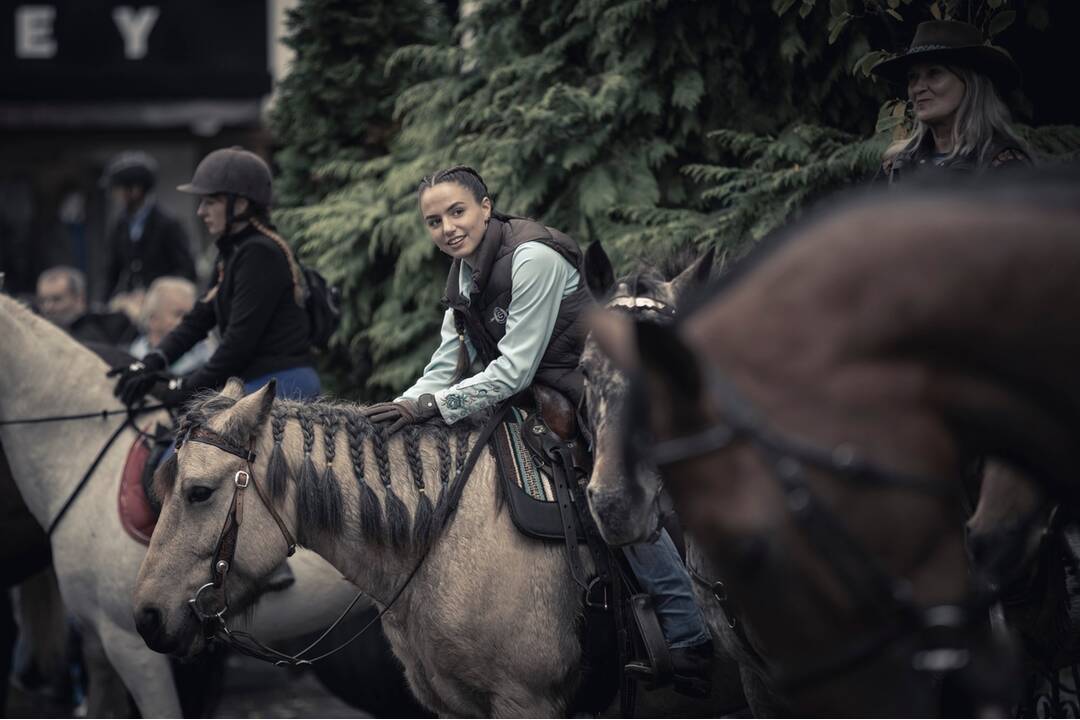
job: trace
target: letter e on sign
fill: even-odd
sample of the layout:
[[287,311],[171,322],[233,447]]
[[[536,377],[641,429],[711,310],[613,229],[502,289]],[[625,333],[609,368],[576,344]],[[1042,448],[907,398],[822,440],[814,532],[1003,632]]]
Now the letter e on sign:
[[115,23],[123,38],[126,59],[143,59],[147,53],[149,36],[159,16],[159,8],[152,6],[144,7],[138,10],[129,6],[120,6],[113,9],[112,16]]
[[46,59],[54,57],[57,51],[57,45],[53,37],[53,25],[57,11],[53,6],[39,5],[25,5],[15,8],[15,54],[17,58],[34,59]]

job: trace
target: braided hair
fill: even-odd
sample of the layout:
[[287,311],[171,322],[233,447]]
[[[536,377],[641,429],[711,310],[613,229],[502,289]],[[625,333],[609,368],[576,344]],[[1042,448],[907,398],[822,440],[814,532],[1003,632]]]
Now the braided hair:
[[472,167],[465,165],[455,165],[422,178],[419,183],[417,191],[419,199],[426,190],[438,184],[450,182],[456,183],[469,190],[477,203],[481,203],[485,197],[491,199],[487,186],[480,174]]

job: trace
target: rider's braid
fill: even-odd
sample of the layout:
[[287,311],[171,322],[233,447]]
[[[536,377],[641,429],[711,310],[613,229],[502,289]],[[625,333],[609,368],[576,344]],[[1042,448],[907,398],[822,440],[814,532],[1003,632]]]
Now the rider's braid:
[[250,217],[249,221],[258,231],[276,243],[286,256],[293,283],[294,300],[299,307],[304,308],[307,291],[306,283],[298,263],[292,250],[286,241],[276,232],[255,217]]
[[287,409],[280,403],[274,403],[271,413],[271,425],[273,444],[267,467],[267,485],[272,498],[276,500],[284,497],[288,484],[288,471],[283,449],[283,440],[288,414]]
[[360,522],[362,535],[367,542],[382,542],[383,534],[382,509],[377,496],[365,479],[365,463],[364,440],[373,431],[373,427],[366,417],[355,411],[350,411],[345,414],[346,431],[349,443],[350,458],[360,495]]
[[315,409],[300,404],[297,408],[297,414],[303,437],[304,456],[298,490],[298,542],[310,546],[312,537],[305,531],[311,529],[324,531],[333,536],[339,535],[343,526],[341,490],[338,484],[326,485],[314,466],[312,455],[315,437]]
[[373,451],[385,493],[385,511],[390,541],[393,547],[407,547],[409,540],[409,520],[407,508],[401,500],[395,493],[391,485],[391,473],[385,428],[379,427],[373,430],[371,434]]
[[406,456],[418,494],[417,507],[414,517],[413,532],[414,548],[421,552],[427,547],[433,526],[433,520],[434,508],[425,488],[423,468],[423,460],[420,449],[420,429],[414,425],[409,425],[404,430],[404,442]]

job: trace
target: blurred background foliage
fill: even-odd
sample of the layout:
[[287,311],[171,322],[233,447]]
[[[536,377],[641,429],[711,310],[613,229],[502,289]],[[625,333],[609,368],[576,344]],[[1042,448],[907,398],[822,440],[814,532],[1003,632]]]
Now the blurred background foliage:
[[[447,264],[428,238],[417,211],[416,187],[420,178],[450,164],[467,163],[481,170],[500,211],[542,219],[584,243],[601,240],[619,266],[638,261],[661,263],[675,254],[712,245],[728,261],[827,193],[871,178],[889,141],[903,134],[908,117],[896,91],[868,74],[874,62],[906,47],[918,22],[936,17],[972,20],[996,39],[1043,33],[1056,10],[1048,0],[601,0],[368,0],[305,0],[290,14],[290,44],[297,56],[270,118],[278,145],[278,222],[303,255],[344,291],[344,319],[333,348],[322,358],[325,383],[335,395],[371,400],[389,398],[416,379],[437,341]],[[1024,127],[1036,146],[1049,155],[1075,154],[1080,142],[1076,126]],[[1022,122],[1036,120],[1029,97],[1013,98]]]

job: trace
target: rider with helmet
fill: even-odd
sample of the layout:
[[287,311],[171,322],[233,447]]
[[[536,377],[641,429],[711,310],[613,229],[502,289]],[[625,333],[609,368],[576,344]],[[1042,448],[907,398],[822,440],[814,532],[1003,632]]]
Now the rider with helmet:
[[[258,155],[238,147],[214,150],[198,164],[191,182],[177,187],[181,192],[201,196],[197,213],[215,240],[219,253],[210,290],[149,355],[123,371],[115,392],[129,406],[151,391],[168,405],[178,405],[201,389],[220,389],[231,376],[241,377],[248,393],[276,377],[280,396],[295,399],[315,398],[320,392],[320,381],[312,365],[310,334],[302,274],[289,246],[274,230],[268,219],[272,198],[272,179],[269,167]],[[209,334],[216,325],[221,343],[204,366],[182,377],[170,378],[164,374],[167,367]]]
[[122,214],[109,236],[109,258],[106,273],[106,290],[110,296],[146,289],[157,277],[178,276],[192,281],[196,279],[194,258],[187,234],[177,220],[159,208],[152,193],[157,177],[157,162],[145,152],[129,151],[115,156],[105,169],[101,184],[111,189],[112,195],[121,208]]

